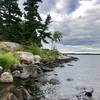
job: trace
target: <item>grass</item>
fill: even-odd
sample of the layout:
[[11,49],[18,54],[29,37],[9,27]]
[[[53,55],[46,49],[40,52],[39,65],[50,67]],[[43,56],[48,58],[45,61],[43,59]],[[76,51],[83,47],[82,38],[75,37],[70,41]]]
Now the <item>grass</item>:
[[50,60],[54,60],[58,58],[58,53],[59,55],[58,51],[54,51],[52,50],[53,51],[46,49],[42,49],[35,44],[30,45],[32,46],[28,46],[28,49],[27,47],[25,51],[27,51],[33,53],[33,55],[41,55],[39,56],[43,59]]
[[42,49],[40,55],[43,59],[49,60],[53,60],[57,59],[59,54],[58,51],[53,51],[46,49]]
[[19,64],[20,63],[16,56],[15,57],[14,53],[8,52],[9,53],[1,52],[0,53],[0,66],[1,66],[5,69],[9,69],[10,67],[10,65],[15,64]]
[[[47,49],[42,49],[35,44],[31,44],[33,45],[27,47],[26,49],[22,50],[23,51],[27,51],[33,53],[33,55],[40,55],[41,58],[47,60],[54,60],[58,58],[59,53],[57,51],[53,51],[52,49],[52,51]],[[19,64],[20,62],[18,58],[17,58],[13,52],[0,51],[0,66],[1,66],[5,69],[10,69],[10,65],[15,64]]]

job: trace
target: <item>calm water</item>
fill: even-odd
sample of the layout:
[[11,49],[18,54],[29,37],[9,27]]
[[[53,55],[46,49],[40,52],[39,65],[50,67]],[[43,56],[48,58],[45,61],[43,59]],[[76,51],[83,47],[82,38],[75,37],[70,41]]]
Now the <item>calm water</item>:
[[[93,96],[94,100],[100,100],[100,55],[74,55],[79,58],[79,60],[75,62],[70,63],[74,66],[68,66],[68,63],[67,65],[66,63],[64,68],[55,68],[53,72],[51,72],[47,73],[47,79],[51,79],[54,78],[59,80],[60,84],[56,85],[49,84],[49,83],[44,86],[41,87],[41,88],[43,91],[45,95],[46,99],[47,100],[58,100],[65,99],[65,98],[69,100],[69,99],[72,100],[77,100],[75,99],[75,95],[77,95],[80,91],[80,89],[85,87],[86,88],[90,90],[93,88],[94,88],[94,91]],[[71,78],[71,81],[67,81],[67,79],[68,79]]]

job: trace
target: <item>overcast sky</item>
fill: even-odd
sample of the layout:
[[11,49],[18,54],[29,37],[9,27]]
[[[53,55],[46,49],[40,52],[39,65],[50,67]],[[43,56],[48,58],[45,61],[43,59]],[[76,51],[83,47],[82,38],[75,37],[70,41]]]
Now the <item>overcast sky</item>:
[[[100,51],[100,17],[100,0],[43,0],[43,3],[41,4],[40,5],[39,11],[43,19],[45,19],[47,14],[51,14],[52,20],[53,21],[51,25],[50,24],[50,29],[53,30],[57,30],[62,32],[64,37],[63,36],[62,43],[62,49],[65,45],[67,49],[70,45],[71,46],[76,50],[76,49],[81,47],[81,48],[83,51],[88,50],[94,50]],[[22,6],[20,2],[20,6],[22,10]],[[23,1],[25,0],[21,0],[19,1]],[[70,51],[70,48],[69,49]],[[82,49],[83,48],[85,49]]]

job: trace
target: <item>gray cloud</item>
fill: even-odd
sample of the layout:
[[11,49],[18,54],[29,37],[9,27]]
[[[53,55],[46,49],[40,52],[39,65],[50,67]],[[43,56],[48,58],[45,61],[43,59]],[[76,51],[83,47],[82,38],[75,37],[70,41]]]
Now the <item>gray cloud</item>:
[[[40,4],[39,12],[42,14],[46,15],[51,12],[55,12],[53,13],[58,14],[58,17],[54,18],[53,19],[53,23],[51,23],[50,28],[51,30],[55,30],[56,32],[56,30],[61,31],[64,35],[63,40],[63,44],[70,45],[85,45],[92,46],[96,47],[94,46],[100,47],[100,6],[97,6],[100,4],[100,0],[62,0],[66,3],[64,3],[64,7],[62,9],[58,9],[57,10],[56,5],[59,1],[60,0],[43,0],[43,2],[44,3]],[[94,1],[94,5],[92,6],[95,6],[88,9],[84,12],[84,16],[81,16],[76,18],[72,18],[71,14],[78,9],[80,9],[80,1],[90,1],[90,2]],[[61,17],[61,21],[57,21],[59,16]],[[53,16],[52,14],[51,16]]]
[[39,7],[40,13],[45,14],[49,13],[55,6],[56,2],[56,0],[41,0],[43,1],[40,5],[40,9]]
[[64,9],[65,9],[68,14],[72,13],[74,11],[80,6],[79,1],[81,0],[67,0],[66,3],[66,5]]

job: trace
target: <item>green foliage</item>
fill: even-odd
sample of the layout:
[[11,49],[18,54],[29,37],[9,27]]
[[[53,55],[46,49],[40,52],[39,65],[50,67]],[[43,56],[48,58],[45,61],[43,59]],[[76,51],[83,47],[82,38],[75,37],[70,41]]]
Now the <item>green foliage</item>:
[[58,51],[53,51],[46,49],[42,49],[40,55],[43,59],[48,60],[56,60],[57,59],[59,54]]
[[2,54],[0,51],[0,66],[3,66],[5,70],[6,69],[9,69],[10,65],[15,64],[19,64],[20,63],[16,56],[12,53],[11,52],[7,53],[2,52]]
[[25,51],[31,52],[35,55],[40,55],[41,58],[47,60],[53,60],[57,59],[59,54],[58,51],[54,51],[53,49],[53,51],[46,49],[42,49],[38,46],[36,45],[38,44],[30,44],[32,45],[27,48],[26,49]]
[[22,16],[22,12],[20,10],[18,6],[18,2],[17,4],[18,0],[0,0],[0,16],[2,16],[3,22],[6,26],[8,26],[18,23],[20,20],[19,16],[20,18]]
[[25,50],[31,52],[35,55],[40,55],[40,47],[36,44],[34,43],[33,45],[33,43],[29,46],[27,46],[29,47]]
[[58,31],[54,32],[52,37],[52,41],[59,42],[57,41],[61,41],[62,35],[62,33]]
[[24,7],[25,13],[24,15],[26,16],[24,16],[26,20],[25,23],[25,27],[23,28],[25,28],[24,32],[25,34],[25,38],[27,38],[29,43],[31,42],[35,43],[39,46],[42,46],[41,42],[44,41],[42,42],[48,43],[46,40],[46,38],[50,38],[51,34],[51,33],[47,31],[48,29],[48,25],[49,25],[51,21],[51,17],[52,16],[48,15],[44,23],[43,22],[41,17],[38,12],[39,3],[38,5],[38,3],[43,1],[41,0],[28,0],[24,3]]
[[56,42],[60,42],[62,37],[62,33],[58,31],[57,31],[53,33],[52,36],[52,42],[51,40],[52,44],[51,49],[52,50],[56,49],[54,43]]

